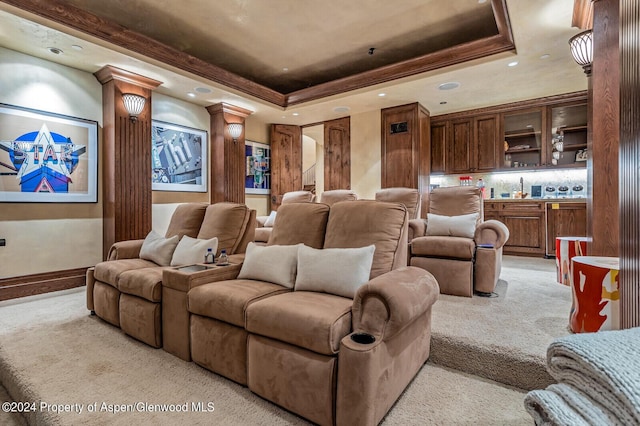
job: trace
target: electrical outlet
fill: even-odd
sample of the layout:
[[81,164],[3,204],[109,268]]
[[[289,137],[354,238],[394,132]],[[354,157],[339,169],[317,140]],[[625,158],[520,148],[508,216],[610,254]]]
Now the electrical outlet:
[[6,246],[6,239],[0,239],[0,246]]

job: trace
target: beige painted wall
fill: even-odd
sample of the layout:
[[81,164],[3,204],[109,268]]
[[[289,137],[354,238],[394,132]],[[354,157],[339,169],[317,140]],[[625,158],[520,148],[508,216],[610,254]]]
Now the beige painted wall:
[[[0,203],[0,238],[6,238],[6,247],[0,247],[0,278],[10,277],[90,266],[102,259],[102,217],[101,190],[98,190],[98,203]],[[102,146],[102,88],[93,75],[6,49],[0,47],[0,102],[13,105],[93,120],[99,122],[98,143]]]
[[372,111],[351,116],[351,188],[362,199],[373,199],[375,196],[375,192],[381,188],[381,114],[379,110]]

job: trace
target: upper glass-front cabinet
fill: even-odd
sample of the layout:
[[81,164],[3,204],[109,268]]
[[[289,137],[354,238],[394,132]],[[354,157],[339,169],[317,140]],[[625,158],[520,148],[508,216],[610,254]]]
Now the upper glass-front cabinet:
[[551,124],[551,138],[548,151],[548,164],[561,167],[572,166],[585,166],[587,158],[587,104],[575,104],[571,105],[554,106],[550,108]]
[[504,155],[502,156],[503,160],[501,168],[532,168],[544,165],[546,162],[545,154],[546,154],[545,144],[547,137],[545,130],[545,118],[546,112],[544,108],[539,108],[518,112],[503,114]]

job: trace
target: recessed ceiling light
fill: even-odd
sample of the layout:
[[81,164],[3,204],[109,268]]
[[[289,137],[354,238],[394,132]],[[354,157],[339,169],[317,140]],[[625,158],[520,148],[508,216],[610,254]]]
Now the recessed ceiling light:
[[334,108],[333,107],[333,111],[337,113],[345,113],[350,111],[350,108],[345,106],[338,106]]
[[486,3],[487,0],[478,0],[478,3],[481,4]]
[[518,65],[518,61],[513,61],[507,64],[510,67],[516,67],[514,66]]
[[546,59],[550,58],[551,55],[549,54],[544,54],[540,56],[540,59]]
[[526,128],[533,128],[533,125],[532,124],[528,124],[527,123]]
[[64,52],[60,49],[55,47],[49,47],[47,48],[49,52],[57,55],[61,54]]
[[190,92],[186,94],[188,95],[186,96],[192,97],[190,98],[194,98],[196,95],[194,93]]
[[299,113],[295,112],[291,114],[294,116],[299,116]]
[[289,70],[289,68],[285,67],[283,68],[282,69],[283,72],[288,72]]
[[458,88],[460,85],[460,83],[456,82],[447,82],[449,83],[444,83],[439,85],[438,88],[440,90],[452,90]]
[[79,51],[82,51],[83,49],[83,47],[79,45],[71,45],[72,49]]
[[386,93],[379,93],[378,96],[381,97],[385,97],[386,95]]
[[212,92],[212,90],[208,88],[204,87],[196,87],[194,90],[199,93],[207,94]]

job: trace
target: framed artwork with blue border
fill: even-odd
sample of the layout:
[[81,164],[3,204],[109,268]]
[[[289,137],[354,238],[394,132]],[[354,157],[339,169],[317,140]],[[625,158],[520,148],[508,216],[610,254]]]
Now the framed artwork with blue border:
[[270,194],[270,146],[266,144],[262,143],[245,140],[245,156],[246,160],[245,191],[246,194]]
[[160,121],[152,120],[152,190],[165,191],[207,192],[207,151],[208,137],[206,131]]
[[94,121],[0,103],[0,202],[53,203],[97,203],[98,135],[98,123]]

